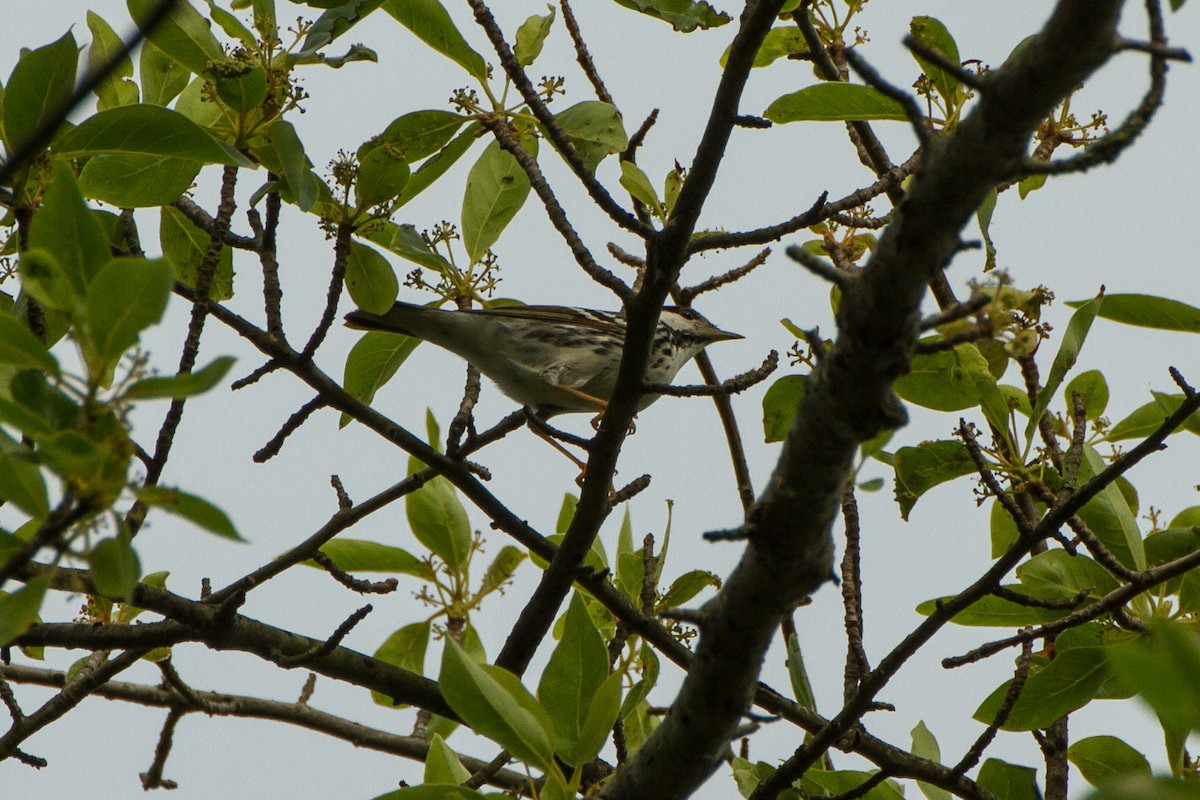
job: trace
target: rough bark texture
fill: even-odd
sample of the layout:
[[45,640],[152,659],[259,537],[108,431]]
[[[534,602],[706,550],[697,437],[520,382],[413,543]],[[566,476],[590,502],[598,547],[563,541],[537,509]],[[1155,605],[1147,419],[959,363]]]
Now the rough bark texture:
[[680,694],[663,723],[606,788],[605,798],[686,798],[712,771],[749,704],[764,654],[783,616],[799,598],[816,590],[832,573],[832,523],[857,444],[884,429],[903,425],[903,412],[893,393],[892,382],[908,368],[921,302],[930,281],[945,267],[958,246],[959,234],[989,190],[1017,171],[1036,125],[1063,97],[1110,57],[1120,5],[1118,0],[1062,0],[1040,35],[990,76],[976,107],[952,134],[935,140],[866,269],[844,287],[836,341],[811,377],[771,480],[745,521],[748,548],[718,596],[707,607],[695,659]]

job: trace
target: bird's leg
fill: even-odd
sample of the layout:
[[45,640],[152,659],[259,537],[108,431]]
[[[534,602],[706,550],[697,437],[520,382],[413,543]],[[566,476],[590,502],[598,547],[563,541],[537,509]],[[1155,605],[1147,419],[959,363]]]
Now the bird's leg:
[[586,472],[586,462],[577,457],[563,446],[559,440],[567,441],[581,447],[586,450],[588,446],[588,442],[551,426],[526,406],[525,411],[531,430],[537,435],[573,462],[580,470],[580,481]]
[[[590,421],[591,427],[595,430],[599,430],[600,423],[608,406],[608,402],[599,398],[582,391],[566,385],[554,383],[553,386],[588,402],[596,405],[600,412]],[[628,433],[632,434],[636,432],[636,427],[633,420],[631,420]]]

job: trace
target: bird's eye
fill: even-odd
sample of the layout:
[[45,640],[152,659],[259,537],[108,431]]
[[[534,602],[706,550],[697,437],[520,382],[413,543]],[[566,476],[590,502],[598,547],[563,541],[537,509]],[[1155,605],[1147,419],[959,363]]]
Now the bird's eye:
[[686,319],[691,320],[695,320],[697,317],[697,313],[693,309],[689,308],[680,308],[678,311],[679,314]]

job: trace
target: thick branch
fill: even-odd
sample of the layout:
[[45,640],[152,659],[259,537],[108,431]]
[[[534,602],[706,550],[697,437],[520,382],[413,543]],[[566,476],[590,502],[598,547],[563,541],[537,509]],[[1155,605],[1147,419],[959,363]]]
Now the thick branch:
[[[919,320],[919,305],[929,282],[937,278],[958,245],[959,233],[985,196],[1019,162],[1035,126],[1069,91],[1109,57],[1120,2],[1063,0],[1040,36],[995,73],[979,103],[953,134],[936,142],[863,273],[846,285],[838,315],[839,337],[811,376],[769,485],[747,518],[744,530],[751,544],[719,594],[708,604],[693,666],[669,715],[607,788],[606,798],[683,797],[712,769],[750,701],[764,653],[783,616],[800,597],[817,589],[832,573],[831,523],[858,443],[905,420],[891,382],[906,371]],[[905,657],[897,657],[870,674],[838,718],[813,741],[829,746],[860,716]],[[789,785],[825,748],[817,746],[805,760],[761,787],[764,798]]]

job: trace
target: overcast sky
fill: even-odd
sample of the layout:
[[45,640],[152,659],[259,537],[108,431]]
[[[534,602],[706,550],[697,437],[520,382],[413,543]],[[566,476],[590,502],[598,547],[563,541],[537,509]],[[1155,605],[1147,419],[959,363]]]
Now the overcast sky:
[[[172,569],[169,589],[195,597],[202,576],[222,586],[306,536],[336,509],[327,476],[336,471],[357,501],[400,479],[408,458],[358,425],[338,431],[334,412],[319,414],[288,441],[280,458],[258,467],[249,458],[309,395],[295,380],[279,373],[231,397],[226,387],[190,404],[164,481],[207,497],[227,510],[251,545],[234,546],[169,519],[155,518],[137,541],[145,572]],[[1199,305],[1193,197],[1200,175],[1194,144],[1200,79],[1194,66],[1171,68],[1165,107],[1149,131],[1114,167],[1054,180],[1024,201],[1004,194],[992,225],[1001,264],[1021,286],[1046,285],[1062,300],[1086,299],[1100,290],[1161,294]],[[210,798],[231,789],[247,796],[289,797],[372,797],[421,774],[417,765],[272,723],[189,716],[181,723],[165,775],[181,783],[174,799]],[[576,11],[599,68],[633,131],[653,107],[662,112],[638,160],[657,183],[675,161],[690,163],[734,25],[684,36],[609,2],[576,2]],[[906,524],[895,509],[889,480],[883,492],[862,496],[867,649],[873,664],[917,623],[916,603],[961,588],[988,563],[987,519],[961,481],[922,498]],[[654,484],[631,505],[635,537],[664,530],[667,500],[675,501],[668,577],[696,567],[727,572],[741,548],[700,543],[703,531],[735,526],[742,518],[714,411],[704,399],[664,399],[641,414],[621,459],[619,482],[650,471]],[[374,48],[380,63],[303,69],[307,114],[291,116],[319,169],[341,149],[352,150],[405,110],[445,107],[452,90],[467,83],[460,68],[434,54],[380,12],[344,39]],[[700,227],[741,229],[787,218],[828,189],[834,198],[870,181],[838,125],[794,125],[736,133]],[[92,699],[23,747],[51,761],[41,773],[10,760],[0,763],[0,784],[11,797],[124,799],[140,792],[137,773],[149,767],[163,712]],[[898,711],[870,717],[871,731],[902,747],[922,717],[941,741],[947,760],[956,760],[981,729],[969,714],[1012,669],[1009,656],[947,673],[936,662],[997,635],[973,630],[945,631],[880,696]],[[780,318],[833,335],[827,287],[786,259],[779,245],[766,267],[698,305],[715,324],[748,337],[710,350],[723,376],[757,366],[769,349],[786,350],[792,341]],[[994,65],[1044,21],[1051,3],[931,1],[872,3],[863,18],[871,42],[860,51],[896,84],[910,85],[919,72],[899,43],[913,15],[936,15],[955,34],[962,56]],[[499,294],[531,302],[614,308],[614,299],[580,272],[533,197],[495,249],[503,271]],[[1151,333],[1098,321],[1077,369],[1103,368],[1113,392],[1108,415],[1116,420],[1150,399],[1149,390],[1170,391],[1169,364],[1200,384],[1200,348],[1189,337]],[[479,457],[496,474],[490,488],[541,531],[551,531],[564,492],[576,490],[569,464],[523,430]],[[322,639],[361,602],[313,570],[296,570],[251,594],[245,614]],[[432,347],[421,347],[375,403],[409,430],[423,431],[426,407],[445,425],[456,409],[463,376],[461,361]],[[307,218],[288,213],[279,239],[287,326],[306,335],[324,301],[332,248]],[[72,27],[81,45],[89,40],[84,11],[93,8],[121,32],[130,28],[120,0],[46,0],[33,12],[9,2],[0,31],[0,78],[6,80],[21,47],[42,46]],[[294,699],[306,675],[262,666],[254,657],[179,647],[175,662],[194,688]],[[839,592],[827,585],[796,618],[823,713],[838,709],[843,645]],[[1197,501],[1196,441],[1188,437],[1137,469],[1141,503],[1173,513]],[[1126,53],[1094,80],[1073,106],[1083,117],[1099,107],[1118,121],[1145,88],[1144,57]],[[615,270],[603,249],[610,239],[634,251],[637,243],[607,223],[544,148],[542,163],[590,248]],[[1162,766],[1161,735],[1143,712],[1131,722],[1127,706],[1101,705],[1071,719],[1073,739],[1114,729]],[[373,707],[362,692],[321,678],[313,706],[402,734],[411,730],[411,714]],[[396,217],[424,229],[457,218],[470,154],[438,185]],[[347,645],[370,653],[388,632],[425,614],[403,591],[373,602],[377,610],[347,639]],[[761,399],[767,383],[735,399],[757,488],[765,483],[779,448],[761,443]],[[753,76],[741,111],[759,114],[773,98],[813,82],[809,66],[782,62]],[[533,72],[567,75],[567,104],[590,97],[559,20]],[[514,589],[476,619],[493,656],[536,573],[525,564]],[[160,331],[147,342],[163,371],[175,364],[188,309],[176,301]],[[349,534],[413,548],[399,504]],[[912,408],[913,424],[896,435],[895,446],[950,436],[955,419]],[[238,354],[237,376],[258,366],[254,355],[213,322],[200,359]],[[751,756],[774,761],[792,752],[799,732],[780,724],[753,741]],[[687,265],[682,280],[687,285],[742,263],[751,251],[708,255]],[[242,261],[234,306],[256,320],[261,308],[254,263]],[[1198,50],[1200,28],[1193,3],[1167,20],[1172,43]],[[1040,763],[1029,736],[1002,735],[992,754],[1032,766]],[[883,122],[876,127],[896,163],[908,156],[914,140],[904,124]],[[960,298],[979,273],[982,255],[968,252],[957,258],[948,275]],[[337,377],[355,334],[337,329],[318,360]],[[545,3],[505,0],[500,18],[510,36],[526,15],[545,12]],[[482,427],[510,411],[513,404],[488,385],[476,412]],[[150,443],[165,407],[147,404],[135,418],[135,438]],[[469,41],[494,63],[464,4],[446,1]],[[782,652],[772,650],[764,679],[786,692]],[[457,734],[451,746],[490,759],[495,746]],[[734,789],[723,773],[697,796],[730,797]],[[1127,34],[1143,35],[1139,4],[1128,4]],[[27,713],[49,693],[17,687]],[[121,677],[155,684],[158,672],[145,665]],[[1060,331],[1071,311],[1057,302],[1046,317]],[[211,179],[194,196],[203,207],[216,207]],[[243,174],[242,209],[263,175]],[[506,543],[473,511],[494,552]],[[152,250],[157,221],[145,215],[142,241]],[[77,654],[53,653],[47,664],[65,669]],[[609,161],[599,175],[617,193],[615,166]],[[307,11],[278,2],[280,20]],[[602,534],[611,554],[618,516]],[[77,597],[56,613],[69,620]],[[563,423],[584,434],[583,417]],[[699,379],[689,366],[676,382]],[[426,299],[402,288],[402,299]],[[863,477],[887,475],[870,466]]]

